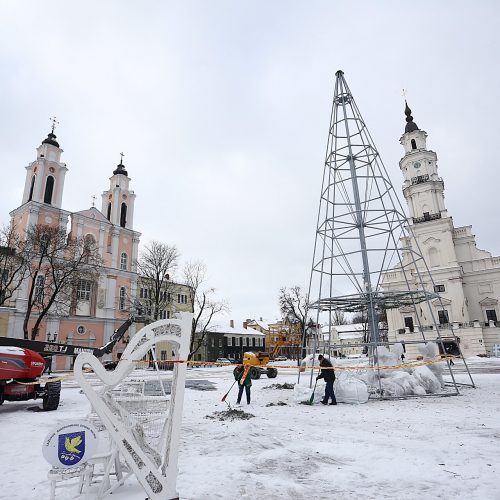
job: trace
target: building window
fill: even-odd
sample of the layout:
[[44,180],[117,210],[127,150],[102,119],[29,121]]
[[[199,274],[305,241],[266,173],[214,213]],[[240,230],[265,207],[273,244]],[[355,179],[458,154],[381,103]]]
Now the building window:
[[122,227],[126,227],[127,217],[127,205],[124,203],[121,204],[120,222],[120,226]]
[[53,191],[54,185],[54,177],[50,176],[48,176],[46,180],[46,184],[44,198],[44,203],[51,204],[52,202]]
[[119,308],[120,310],[124,310],[125,308],[126,288],[125,287],[121,287],[120,289],[119,296]]
[[214,348],[215,346],[215,340],[213,337],[211,340],[211,347]]
[[167,311],[163,310],[162,309],[159,313],[159,319],[167,319]]
[[417,148],[417,147],[415,139],[411,139],[411,144],[412,150],[418,149]]
[[448,311],[444,310],[439,310],[438,312],[438,316],[440,325],[448,324],[449,322],[449,320]]
[[486,312],[487,321],[494,321],[496,324],[497,320],[496,310],[488,310],[484,311]]
[[110,220],[111,218],[111,210],[112,206],[111,203],[108,203],[107,214],[107,219]]
[[150,291],[146,288],[140,288],[140,298],[143,298],[147,299],[148,297],[148,291]]
[[413,317],[404,317],[405,327],[408,327],[410,332],[412,333],[414,332],[414,328]]
[[178,294],[178,303],[181,304],[187,304],[187,295],[183,294]]
[[40,238],[40,253],[43,254],[47,254],[48,252],[50,241],[50,236],[49,238],[48,234],[42,234]]
[[439,265],[439,254],[437,249],[433,247],[432,247],[428,249],[429,263],[430,267],[438,267]]
[[127,254],[124,251],[122,254],[121,252],[120,263],[120,269],[123,270],[127,270],[128,258]]
[[437,285],[434,285],[434,292],[438,293],[443,292],[445,292],[445,285],[441,284]]
[[223,342],[221,337],[219,340],[219,347],[223,347]]
[[255,347],[256,346],[255,337],[253,337],[252,340],[252,346]]
[[43,276],[37,276],[35,284],[35,288],[34,293],[35,302],[40,304],[43,302],[44,296],[44,291],[45,277]]
[[83,250],[84,254],[88,255],[95,250],[96,246],[96,240],[94,236],[94,235],[89,233],[85,235],[83,245]]
[[31,185],[29,193],[29,196],[28,201],[31,201],[32,199],[34,188],[35,181],[36,179],[36,175],[32,176]]
[[78,300],[89,301],[90,299],[91,287],[91,282],[87,280],[81,279],[78,281],[77,290],[77,298]]
[[166,319],[170,319],[170,311],[166,311]]
[[232,342],[232,337],[227,337],[227,346],[231,346],[233,345]]

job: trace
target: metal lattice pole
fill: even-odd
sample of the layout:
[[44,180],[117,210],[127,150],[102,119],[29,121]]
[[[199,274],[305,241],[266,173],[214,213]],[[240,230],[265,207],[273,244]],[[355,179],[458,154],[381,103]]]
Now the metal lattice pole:
[[[436,342],[445,348],[430,300],[437,299],[443,307],[440,296],[427,288],[434,282],[406,218],[405,213],[342,72],[337,71],[325,160],[308,294],[308,309],[316,311],[316,326],[326,317],[328,336],[326,343],[321,330],[314,335],[312,350],[313,357],[310,384],[312,380],[316,351],[322,346],[324,352],[332,353],[331,337],[333,311],[361,314],[366,320],[368,330],[362,345],[369,356],[370,366],[378,371],[379,396],[383,396],[377,352],[377,347],[390,344],[381,332],[379,318],[382,311],[403,307],[414,308],[422,343],[427,341],[416,305],[427,306],[437,337]],[[395,290],[384,289],[384,280],[387,273],[399,273],[403,287]],[[454,388],[458,395],[457,384],[450,370]],[[349,291],[342,294],[339,290]],[[305,331],[303,345],[306,341]]]

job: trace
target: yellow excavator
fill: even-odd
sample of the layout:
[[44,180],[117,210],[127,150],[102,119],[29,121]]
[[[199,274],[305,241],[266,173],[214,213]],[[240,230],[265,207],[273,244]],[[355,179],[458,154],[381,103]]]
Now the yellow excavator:
[[249,372],[252,379],[259,379],[263,374],[267,374],[267,378],[276,378],[278,372],[276,368],[272,367],[266,367],[271,359],[274,359],[281,348],[285,346],[299,346],[300,342],[286,341],[286,337],[281,336],[274,346],[272,353],[264,352],[254,352],[250,351],[243,354],[243,365],[251,365],[250,372]]

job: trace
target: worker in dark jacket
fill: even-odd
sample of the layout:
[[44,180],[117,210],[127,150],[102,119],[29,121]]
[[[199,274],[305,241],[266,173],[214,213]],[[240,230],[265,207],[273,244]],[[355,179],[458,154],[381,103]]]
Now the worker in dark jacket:
[[335,374],[332,363],[326,358],[325,358],[321,353],[318,357],[320,364],[321,369],[320,373],[316,378],[316,380],[323,378],[326,384],[325,395],[322,401],[321,400],[322,404],[327,405],[330,398],[332,399],[331,405],[336,405],[337,403],[335,395],[333,386],[335,379]]
[[252,382],[251,381],[250,369],[250,365],[245,365],[243,366],[238,366],[234,372],[234,376],[238,383],[239,390],[237,400],[237,404],[240,404],[244,388],[246,393],[247,404],[250,404],[250,394]]

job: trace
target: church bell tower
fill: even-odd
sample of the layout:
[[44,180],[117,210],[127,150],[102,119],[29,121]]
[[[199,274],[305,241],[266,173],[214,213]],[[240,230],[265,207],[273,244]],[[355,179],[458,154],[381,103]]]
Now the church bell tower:
[[32,201],[50,206],[56,208],[61,208],[65,177],[67,170],[66,164],[61,162],[61,155],[63,151],[60,147],[54,132],[56,122],[54,118],[52,129],[47,137],[37,149],[37,160],[29,164],[26,168],[27,171],[23,195],[22,204]]
[[409,208],[409,214],[414,223],[439,219],[447,217],[444,201],[444,181],[438,176],[437,167],[437,157],[436,153],[427,149],[426,143],[427,133],[419,128],[413,120],[410,109],[406,103],[405,111],[406,117],[406,124],[405,131],[400,140],[404,148],[405,154],[399,163],[404,179],[403,192]]
[[133,230],[133,222],[134,204],[136,196],[134,192],[129,189],[130,179],[123,163],[123,152],[120,161],[110,178],[110,188],[102,194],[102,207],[101,211],[112,224],[118,226]]

